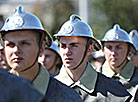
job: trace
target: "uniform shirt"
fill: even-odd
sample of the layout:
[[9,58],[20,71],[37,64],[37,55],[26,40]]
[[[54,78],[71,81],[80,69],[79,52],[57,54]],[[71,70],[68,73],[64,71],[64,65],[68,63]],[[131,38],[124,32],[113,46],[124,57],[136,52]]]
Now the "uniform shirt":
[[101,70],[102,74],[103,74],[108,77],[115,79],[121,82],[124,87],[134,96],[135,96],[136,90],[138,89],[137,85],[138,87],[138,68],[134,67],[133,63],[130,61],[128,62],[120,72],[121,73],[116,74],[110,67],[107,61],[106,61],[102,67],[102,72]]
[[46,71],[46,67],[45,69],[41,64],[39,64],[40,70],[39,68],[39,73],[35,79],[34,79],[33,83],[32,83],[35,88],[41,93],[42,93],[44,96],[47,90],[48,85],[50,76],[47,70]]
[[114,77],[118,77],[118,80],[123,81],[121,80],[129,81],[131,78],[134,72],[134,64],[133,66],[132,62],[129,61],[120,72],[121,73],[116,74],[110,67],[107,61],[106,61],[102,67],[102,74],[106,75],[108,77],[112,77],[110,78]]
[[[69,76],[65,70],[66,69],[62,67],[59,74],[55,77],[57,79],[68,86],[69,86],[75,89],[80,95],[83,100],[83,102],[114,102],[125,102],[125,100],[127,100],[130,95],[118,82],[106,77],[103,75],[95,71],[90,64],[89,62],[85,71],[81,77],[77,82],[74,82]],[[117,87],[117,90],[114,90],[114,87]]]
[[50,75],[46,69],[47,68],[44,68],[41,64],[39,65],[40,69],[39,73],[33,82],[34,87],[40,92],[44,95],[45,95],[46,101],[47,102],[82,102],[81,98],[80,97],[77,92],[74,91],[74,90],[63,84],[54,78],[50,76]]
[[[78,86],[86,91],[86,92],[91,93],[93,92],[96,82],[97,78],[97,72],[92,68],[90,68],[90,64],[88,64],[88,65],[85,72],[84,73],[81,77],[80,80],[79,80],[76,82],[73,81],[66,72],[65,70],[66,69],[62,67],[60,72],[59,75],[58,74],[55,78],[57,79],[68,86],[73,87]],[[78,90],[77,88],[76,90]]]

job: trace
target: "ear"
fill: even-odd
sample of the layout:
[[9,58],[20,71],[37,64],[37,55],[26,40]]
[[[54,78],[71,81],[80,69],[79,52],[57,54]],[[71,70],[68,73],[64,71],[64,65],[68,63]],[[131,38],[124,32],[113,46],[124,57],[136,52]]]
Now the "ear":
[[136,53],[136,51],[134,47],[129,47],[128,52],[128,57],[133,57]]
[[40,52],[40,56],[41,58],[43,51],[44,53],[45,47],[46,46],[44,41],[43,40],[42,46]]
[[91,45],[90,44],[87,50],[87,55],[90,56],[93,50],[93,46]]
[[60,63],[60,59],[57,55],[56,57],[56,64],[59,64]]

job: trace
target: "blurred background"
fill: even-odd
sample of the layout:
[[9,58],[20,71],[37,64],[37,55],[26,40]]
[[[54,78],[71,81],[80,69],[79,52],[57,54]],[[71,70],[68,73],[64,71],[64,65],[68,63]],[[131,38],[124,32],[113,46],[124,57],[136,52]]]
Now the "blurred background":
[[15,8],[19,5],[23,5],[25,11],[30,12],[38,16],[43,23],[44,26],[47,30],[53,37],[53,34],[57,33],[64,22],[68,20],[70,15],[75,13],[81,16],[85,22],[86,22],[91,26],[94,33],[94,35],[97,39],[101,39],[104,35],[106,31],[113,27],[114,24],[119,23],[120,27],[127,31],[128,33],[133,29],[134,29],[138,30],[138,0],[0,0],[0,27],[2,26],[4,21],[8,16],[14,12]]

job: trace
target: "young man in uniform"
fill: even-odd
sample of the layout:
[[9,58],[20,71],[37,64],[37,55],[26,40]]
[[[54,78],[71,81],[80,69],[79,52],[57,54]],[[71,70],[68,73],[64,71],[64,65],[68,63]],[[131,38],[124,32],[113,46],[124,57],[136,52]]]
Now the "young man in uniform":
[[8,63],[12,69],[10,72],[22,77],[28,79],[37,90],[44,95],[45,95],[46,101],[47,102],[81,102],[81,99],[77,93],[72,89],[61,83],[49,75],[48,71],[42,65],[38,63],[38,58],[41,50],[42,51],[43,51],[42,44],[45,38],[46,44],[47,46],[51,46],[52,40],[48,33],[45,31],[39,19],[34,15],[30,13],[24,11],[22,6],[18,6],[13,14],[7,18],[0,32],[1,32],[1,36],[3,41],[4,48],[4,52]]
[[108,78],[94,70],[88,61],[88,57],[92,52],[94,48],[97,50],[101,48],[99,44],[95,38],[94,37],[91,29],[89,25],[82,21],[80,17],[79,16],[74,14],[70,17],[69,21],[65,22],[62,26],[59,32],[55,35],[57,38],[59,42],[59,47],[60,53],[63,63],[63,65],[61,69],[59,74],[56,77],[58,80],[67,85],[75,89],[80,95],[83,100],[83,102],[122,102],[129,101],[129,96],[130,94],[117,82],[109,78]]
[[136,30],[132,30],[129,34],[134,45],[136,49],[136,54],[129,59],[133,62],[134,66],[138,67],[138,40],[137,42],[138,38],[138,32]]
[[133,63],[127,59],[130,57],[134,55],[135,53],[135,49],[131,40],[128,33],[124,30],[120,28],[118,24],[115,24],[113,28],[107,31],[103,39],[101,40],[103,45],[103,49],[105,56],[106,61],[102,67],[102,74],[106,75],[106,76],[114,79],[119,81],[131,94],[132,96],[136,96],[135,95],[137,89],[138,83],[138,68],[134,67]]
[[62,60],[60,54],[59,56],[59,51],[58,44],[55,42],[53,42],[51,46],[48,48],[47,46],[41,54],[40,52],[40,55],[38,59],[38,60],[48,71],[49,72],[53,75],[55,76],[59,74],[60,69],[62,65]]

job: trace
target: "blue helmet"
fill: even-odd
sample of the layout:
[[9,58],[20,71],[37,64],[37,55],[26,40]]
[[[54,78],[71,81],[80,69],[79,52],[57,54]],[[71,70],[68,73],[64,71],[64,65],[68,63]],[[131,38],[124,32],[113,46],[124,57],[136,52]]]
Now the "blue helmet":
[[3,37],[3,33],[4,34],[7,32],[13,31],[26,30],[35,30],[41,32],[42,35],[43,33],[43,36],[46,40],[47,41],[47,45],[50,46],[52,42],[52,40],[50,36],[47,31],[45,31],[39,19],[34,15],[30,13],[24,11],[22,6],[18,6],[16,9],[15,13],[14,13],[11,15],[6,19],[4,24],[1,30],[0,31]]
[[129,34],[134,45],[137,51],[138,51],[138,40],[137,42],[138,38],[138,34],[137,30],[132,30]]
[[130,38],[128,34],[125,30],[121,29],[119,25],[117,24],[115,24],[113,28],[107,31],[104,37],[101,41],[103,42],[104,41],[116,41],[127,42],[128,43],[133,44],[133,43]]
[[102,44],[107,41],[110,42],[108,41],[113,41],[117,42],[115,41],[120,42],[124,42],[128,43],[132,48],[133,46],[133,49],[131,53],[128,55],[133,56],[134,55],[136,50],[134,46],[132,41],[131,40],[130,36],[129,35],[125,30],[121,29],[119,25],[117,24],[115,24],[112,29],[109,29],[106,33],[104,37],[101,41]]
[[59,37],[64,36],[78,36],[92,38],[92,39],[94,42],[94,46],[98,51],[101,47],[101,46],[96,39],[97,38],[94,38],[92,30],[90,26],[83,21],[81,19],[78,15],[74,14],[72,15],[71,15],[69,20],[63,24],[61,28],[58,33],[53,36]]

